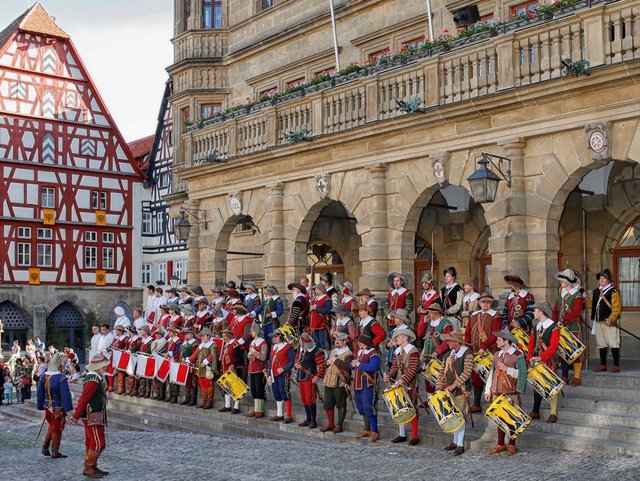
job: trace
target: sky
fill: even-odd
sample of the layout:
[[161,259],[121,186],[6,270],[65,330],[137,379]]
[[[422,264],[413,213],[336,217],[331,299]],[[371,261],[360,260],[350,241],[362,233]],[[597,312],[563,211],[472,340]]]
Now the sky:
[[[173,0],[40,0],[41,4],[55,20],[58,26],[69,35],[116,124],[127,142],[154,134],[165,83],[168,77],[165,69],[173,62],[173,49],[170,40],[173,33]],[[0,31],[34,4],[35,0],[0,0]]]

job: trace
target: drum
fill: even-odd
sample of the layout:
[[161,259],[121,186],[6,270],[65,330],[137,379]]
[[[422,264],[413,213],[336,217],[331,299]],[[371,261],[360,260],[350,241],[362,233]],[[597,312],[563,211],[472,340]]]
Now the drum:
[[538,362],[534,367],[529,369],[527,375],[527,382],[528,386],[537,392],[548,401],[556,397],[558,394],[564,387],[566,383],[543,362]]
[[284,338],[285,338],[286,342],[290,344],[296,349],[300,346],[300,337],[296,330],[295,330],[290,324],[286,323],[278,329],[282,332]]
[[383,398],[395,424],[404,424],[409,422],[416,417],[416,410],[405,388],[401,386],[399,387],[390,387],[383,392]]
[[485,412],[485,416],[497,424],[499,428],[503,430],[511,439],[515,439],[526,430],[528,426],[532,421],[528,414],[515,404],[511,398],[505,394],[501,394],[490,405]]
[[474,356],[475,365],[474,370],[482,380],[486,383],[488,379],[490,373],[493,366],[493,357],[491,353],[487,352],[482,352],[484,353],[479,353]]
[[570,331],[565,326],[560,326],[560,337],[557,351],[559,356],[568,364],[574,363],[582,354],[586,349],[585,345]]
[[220,376],[216,382],[225,392],[226,394],[230,395],[233,399],[237,401],[243,398],[248,391],[248,387],[241,378],[240,378],[232,371],[227,371]]
[[521,349],[526,355],[528,351],[528,345],[530,337],[525,330],[519,327],[515,327],[517,328],[512,328],[510,332],[511,332],[518,341],[520,350]]
[[439,360],[434,358],[429,361],[424,369],[421,374],[425,379],[435,387],[437,384],[438,378],[444,367],[443,362]]
[[428,399],[427,403],[431,411],[443,432],[450,433],[455,431],[464,425],[465,421],[462,412],[456,403],[454,397],[448,391],[442,390],[438,390]]

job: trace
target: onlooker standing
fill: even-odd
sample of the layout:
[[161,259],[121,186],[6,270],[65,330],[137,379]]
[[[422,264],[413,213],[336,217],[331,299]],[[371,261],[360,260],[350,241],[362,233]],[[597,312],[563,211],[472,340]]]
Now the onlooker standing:
[[32,339],[28,339],[25,347],[25,351],[26,353],[32,361],[32,363],[35,359],[35,355],[36,349]]
[[102,335],[100,332],[100,328],[98,325],[94,325],[93,327],[92,325],[92,333],[93,335],[91,339],[91,346],[89,356],[90,359],[96,354],[99,352],[98,347],[99,342]]
[[44,351],[45,345],[38,336],[35,339],[35,343],[36,353],[38,353]]
[[26,398],[27,400],[31,399],[32,383],[32,378],[33,366],[29,357],[26,355],[23,361],[21,386],[22,390],[22,396],[23,402]]
[[[4,387],[3,388],[4,390],[5,381],[4,366],[1,362],[0,364],[0,386]],[[3,397],[4,396],[0,397],[0,406],[2,405]],[[0,361],[2,361],[2,359],[0,356]],[[1,353],[0,355],[1,357]]]

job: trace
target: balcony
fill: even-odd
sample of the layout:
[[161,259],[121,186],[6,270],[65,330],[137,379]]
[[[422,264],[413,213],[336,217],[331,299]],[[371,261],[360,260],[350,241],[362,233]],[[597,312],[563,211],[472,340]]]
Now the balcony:
[[185,143],[184,160],[178,158],[176,167],[188,168],[202,165],[213,151],[226,160],[287,144],[287,133],[305,134],[310,138],[342,132],[405,115],[397,106],[396,99],[419,98],[426,115],[431,113],[435,122],[446,115],[444,107],[465,106],[470,100],[486,98],[487,108],[497,104],[496,94],[533,86],[568,75],[562,60],[586,60],[596,69],[640,58],[640,20],[634,12],[640,5],[639,0],[621,0],[614,2],[579,2],[566,11],[558,11],[551,15],[514,21],[498,30],[459,40],[432,50],[335,78],[283,97],[231,112],[221,117],[198,122],[183,137]]
[[215,59],[225,57],[227,50],[228,35],[225,30],[191,30],[178,37],[173,40],[174,46],[174,65],[184,61],[192,60]]

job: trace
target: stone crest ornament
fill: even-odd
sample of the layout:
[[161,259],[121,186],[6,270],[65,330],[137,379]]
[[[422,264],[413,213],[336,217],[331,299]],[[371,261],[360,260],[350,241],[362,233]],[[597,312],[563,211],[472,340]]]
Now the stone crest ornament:
[[439,153],[432,156],[432,162],[433,174],[435,179],[441,186],[447,184],[448,184],[447,167],[447,161],[449,160],[450,154],[447,152],[443,153]]
[[587,134],[587,139],[588,147],[591,152],[593,160],[603,161],[607,161],[611,158],[610,151],[608,128],[608,123],[598,123],[589,124],[585,127],[585,131]]
[[229,194],[230,198],[229,199],[229,205],[232,212],[236,215],[240,215],[242,211],[242,201],[240,197],[239,193],[235,192]]
[[329,198],[330,192],[330,174],[322,174],[315,177],[316,190],[317,190],[322,200]]

